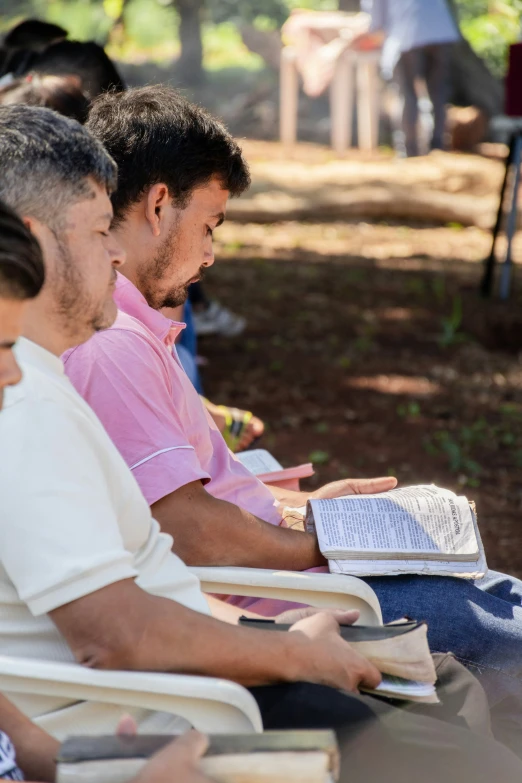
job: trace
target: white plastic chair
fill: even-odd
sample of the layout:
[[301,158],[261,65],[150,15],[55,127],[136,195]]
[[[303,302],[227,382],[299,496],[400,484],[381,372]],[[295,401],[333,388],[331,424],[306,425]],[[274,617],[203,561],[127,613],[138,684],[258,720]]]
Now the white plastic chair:
[[[29,658],[16,658],[0,655],[0,692],[58,697],[74,701],[85,701],[166,712],[184,717],[200,730],[209,733],[249,733],[263,731],[261,716],[255,700],[245,688],[233,682],[216,678],[148,672],[104,671],[89,669],[73,663],[58,663]],[[264,598],[276,598],[303,603],[318,607],[357,608],[361,613],[361,623],[376,625],[383,621],[377,596],[370,587],[355,577],[316,573],[279,572],[262,569],[206,567],[190,569],[201,579],[202,589],[208,592],[238,594]]]
[[281,571],[265,569],[230,567],[190,567],[191,572],[200,579],[202,591],[210,593],[259,597],[302,603],[316,607],[346,609],[357,609],[360,613],[359,624],[370,625],[382,625],[382,615],[378,599],[372,588],[360,579],[352,576],[324,573]]
[[75,701],[85,701],[153,710],[182,716],[202,731],[212,733],[242,733],[261,732],[263,728],[260,713],[253,696],[243,687],[230,681],[216,678],[147,672],[109,671],[93,670],[74,663],[57,663],[35,659],[0,656],[0,693],[21,694],[61,697]]

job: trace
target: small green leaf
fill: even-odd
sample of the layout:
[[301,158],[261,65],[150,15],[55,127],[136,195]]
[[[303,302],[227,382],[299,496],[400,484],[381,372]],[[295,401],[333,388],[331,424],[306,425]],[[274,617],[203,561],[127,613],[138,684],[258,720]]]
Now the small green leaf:
[[308,459],[311,463],[319,465],[323,465],[328,463],[330,459],[330,455],[328,452],[320,450],[315,450],[309,453]]

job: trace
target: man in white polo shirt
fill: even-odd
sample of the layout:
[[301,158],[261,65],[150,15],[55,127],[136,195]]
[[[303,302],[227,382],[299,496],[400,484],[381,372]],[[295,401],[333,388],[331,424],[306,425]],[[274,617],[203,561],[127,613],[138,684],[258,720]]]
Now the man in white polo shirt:
[[[36,239],[13,211],[0,200],[0,411],[3,403],[3,390],[20,382],[21,374],[12,349],[22,332],[27,302],[39,294],[44,281],[44,266],[41,250]],[[60,744],[46,732],[37,726],[4,697],[0,694],[0,778],[14,780],[29,779],[54,780],[56,775],[56,758]],[[205,751],[208,740],[194,731],[172,743],[148,763],[139,777],[132,782],[165,783],[171,780],[174,772],[179,783],[211,783],[198,769],[198,761]],[[133,731],[132,720],[123,718],[118,727],[119,734]]]
[[[340,638],[338,620],[353,621],[353,613],[318,613],[296,622],[288,633],[253,630],[213,619],[198,584],[171,550],[172,539],[160,531],[136,482],[97,418],[66,379],[60,353],[111,324],[116,312],[112,297],[114,271],[122,262],[121,250],[108,233],[112,212],[108,195],[117,174],[112,160],[82,127],[43,108],[13,107],[0,109],[0,195],[16,206],[43,249],[47,279],[40,295],[28,307],[24,334],[16,353],[24,374],[21,384],[7,391],[0,422],[0,653],[53,660],[74,660],[98,668],[168,671],[219,676],[250,686],[267,728],[336,728],[341,743],[343,772],[352,783],[378,779],[392,767],[400,780],[409,779],[422,762],[424,782],[451,783],[468,779],[486,783],[496,774],[506,783],[522,779],[520,761],[491,739],[422,715],[412,716],[357,693],[358,687],[375,687],[381,678],[375,668]],[[119,707],[29,696],[15,699],[25,712],[54,734],[112,731],[121,712]],[[136,710],[141,727],[153,731],[172,730],[172,716]]]

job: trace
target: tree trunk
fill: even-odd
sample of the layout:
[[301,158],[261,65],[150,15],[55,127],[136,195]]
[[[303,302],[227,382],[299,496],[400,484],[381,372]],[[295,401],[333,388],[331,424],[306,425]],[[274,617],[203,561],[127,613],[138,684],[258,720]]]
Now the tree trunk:
[[194,85],[202,83],[204,77],[203,64],[203,52],[201,30],[201,14],[203,7],[203,0],[175,0],[175,4],[180,16],[179,34],[181,46],[181,51],[177,66],[181,77],[186,84]]
[[[486,64],[474,51],[467,41],[462,36],[460,42],[455,45],[453,53],[451,78],[452,88],[451,101],[457,105],[473,105],[482,110],[490,117],[503,112],[504,108],[504,88],[502,82],[493,76]],[[458,27],[459,23],[458,9],[455,0],[448,0],[448,5]]]
[[262,57],[268,67],[276,71],[280,69],[280,62],[282,43],[280,30],[259,30],[250,24],[242,23],[239,28],[243,43],[252,52]]
[[358,12],[361,10],[360,5],[360,0],[338,0],[338,10],[348,12]]
[[106,40],[104,42],[104,46],[109,42],[114,45],[120,46],[124,43],[126,35],[125,22],[125,13],[128,6],[129,0],[122,0],[119,16],[114,21],[113,25],[107,36]]
[[473,105],[485,112],[488,118],[504,112],[504,88],[502,82],[493,76],[485,63],[474,51],[466,40],[462,39],[454,48],[452,60],[452,70],[451,75],[452,91],[451,100],[454,104],[462,106]]

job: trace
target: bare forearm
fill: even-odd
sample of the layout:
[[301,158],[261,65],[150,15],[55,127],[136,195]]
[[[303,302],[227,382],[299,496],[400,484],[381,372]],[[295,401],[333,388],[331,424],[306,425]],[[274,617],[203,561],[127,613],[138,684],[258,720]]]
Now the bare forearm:
[[[292,680],[300,647],[297,640],[284,633],[258,631],[224,623],[189,609],[173,601],[147,594],[130,580],[123,580],[82,599],[81,623],[71,604],[52,611],[52,618],[64,635],[77,659],[82,664],[95,668],[157,671],[221,677],[246,685]],[[102,615],[99,608],[103,606],[118,606],[118,611]],[[92,636],[92,627],[97,627],[96,636]]]
[[[227,624],[211,618],[191,614],[176,633],[177,641],[172,640],[168,631],[161,649],[178,648],[175,661],[167,669],[158,659],[158,669],[219,677],[233,680],[244,685],[251,686],[292,679],[293,662],[288,650],[287,637],[282,633],[273,639],[275,632],[254,631],[235,625]],[[201,644],[201,639],[213,639],[211,644]],[[157,628],[158,634],[164,627],[162,623]]]
[[14,705],[4,697],[0,695],[0,729],[8,735],[12,742],[16,752],[17,764],[23,772],[26,779],[32,779],[40,781],[54,781],[56,773],[55,759],[59,748],[59,742],[36,725]]
[[160,500],[152,506],[152,512],[164,531],[170,533],[174,539],[174,551],[189,565],[237,566],[291,570],[304,570],[324,563],[314,536],[302,532],[271,525],[235,505],[212,497],[200,487],[188,485],[182,489]]

